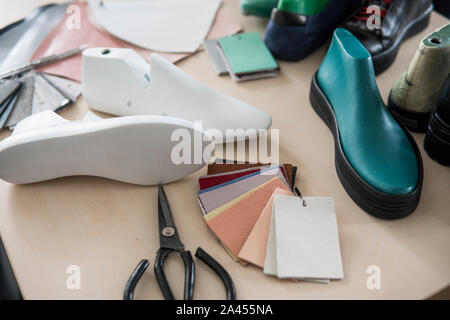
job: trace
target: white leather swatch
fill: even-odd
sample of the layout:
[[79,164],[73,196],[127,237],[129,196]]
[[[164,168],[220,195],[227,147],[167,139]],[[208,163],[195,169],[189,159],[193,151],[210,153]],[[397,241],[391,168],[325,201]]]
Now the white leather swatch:
[[214,21],[217,12],[221,4],[221,0],[169,0],[135,1],[131,0],[123,1],[99,1],[89,0],[88,3],[97,23],[112,34],[123,40],[147,49],[164,52],[193,53],[198,49],[207,35]]
[[277,262],[276,257],[277,259],[276,250],[275,228],[274,211],[274,205],[272,208],[271,222],[269,228],[268,239],[264,267],[264,273],[268,275],[275,276],[277,276]]
[[[265,261],[264,266],[264,273],[271,276],[278,276],[277,263],[277,249],[275,233],[275,223],[273,211],[273,206],[272,208],[271,223],[270,223],[266,253]],[[329,279],[300,278],[292,280],[298,280],[310,282],[322,283],[327,284],[329,283]]]
[[339,242],[337,223],[333,198],[315,197],[304,198],[307,206],[303,206],[302,200],[298,197],[279,195],[274,198],[273,210],[274,228],[276,252],[276,269],[278,278],[303,279],[340,279],[344,278]]

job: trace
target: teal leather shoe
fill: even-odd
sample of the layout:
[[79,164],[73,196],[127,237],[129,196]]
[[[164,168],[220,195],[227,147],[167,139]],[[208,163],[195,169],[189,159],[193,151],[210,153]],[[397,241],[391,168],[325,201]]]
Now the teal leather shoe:
[[340,180],[350,197],[363,209],[369,213],[381,218],[392,219],[405,217],[415,210],[420,199],[423,177],[423,168],[420,153],[414,140],[405,128],[394,119],[387,110],[377,87],[371,56],[358,39],[345,29],[339,28],[334,33],[333,39],[327,54],[319,70],[313,78],[311,87],[310,100],[314,109],[331,130],[335,139],[335,165]]

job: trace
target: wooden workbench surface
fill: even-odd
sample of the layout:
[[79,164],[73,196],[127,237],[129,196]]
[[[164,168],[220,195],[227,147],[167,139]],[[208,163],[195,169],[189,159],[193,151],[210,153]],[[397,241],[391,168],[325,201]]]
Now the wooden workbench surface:
[[[252,266],[243,267],[231,259],[206,226],[196,200],[198,176],[206,174],[206,169],[165,187],[182,240],[187,248],[193,251],[200,246],[222,263],[235,281],[239,299],[398,299],[423,299],[450,285],[450,168],[441,166],[430,159],[423,150],[424,135],[414,134],[423,156],[425,178],[420,206],[412,215],[402,220],[388,221],[377,219],[362,211],[348,196],[339,182],[334,165],[334,147],[331,133],[311,108],[308,97],[310,82],[325,53],[325,48],[321,48],[308,58],[297,63],[281,63],[281,77],[236,84],[228,77],[218,77],[206,52],[200,52],[177,65],[197,79],[220,91],[243,100],[269,113],[273,118],[273,127],[280,130],[280,162],[297,164],[300,169],[297,183],[305,196],[330,196],[335,198],[345,278],[328,285],[278,280],[264,275],[262,271]],[[93,177],[71,177],[27,185],[12,185],[0,180],[0,231],[25,299],[121,299],[124,286],[131,272],[141,258],[147,257],[153,264],[159,244],[157,229],[157,188],[137,186]],[[394,65],[376,79],[385,100],[398,75],[408,66],[421,39],[429,33],[449,20],[433,12],[430,26],[423,32],[405,42]],[[224,291],[220,280],[200,261],[197,266],[196,299],[224,299]],[[0,28],[23,17],[46,0],[0,1]],[[263,37],[266,21],[258,18],[241,16],[237,0],[224,2],[225,7],[240,20],[246,32],[259,31]],[[163,299],[150,267],[135,292],[136,299]],[[178,255],[168,259],[167,270],[177,296],[181,296],[184,272]],[[65,270],[71,265],[81,266],[81,290],[69,290],[66,285],[68,275]],[[381,274],[381,290],[369,290],[365,284],[369,276],[365,271],[372,265],[380,266]],[[59,114],[68,119],[80,119],[89,108],[81,97],[77,103]],[[10,133],[1,131],[0,140]]]

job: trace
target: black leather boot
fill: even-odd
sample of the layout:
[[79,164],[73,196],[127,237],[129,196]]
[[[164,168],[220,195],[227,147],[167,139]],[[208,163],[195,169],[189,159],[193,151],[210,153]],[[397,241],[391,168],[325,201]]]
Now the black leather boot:
[[443,165],[448,166],[450,165],[450,75],[449,75],[446,82],[443,87],[439,103],[435,111],[431,115],[430,120],[424,142],[424,147],[430,157]]
[[427,27],[433,7],[432,0],[366,0],[358,12],[344,24],[344,27],[354,34],[362,43],[372,56],[375,73],[378,74],[384,71],[394,62],[401,44],[405,39],[418,33]]
[[437,11],[448,18],[450,18],[450,1],[448,0],[433,0],[433,3],[436,11]]

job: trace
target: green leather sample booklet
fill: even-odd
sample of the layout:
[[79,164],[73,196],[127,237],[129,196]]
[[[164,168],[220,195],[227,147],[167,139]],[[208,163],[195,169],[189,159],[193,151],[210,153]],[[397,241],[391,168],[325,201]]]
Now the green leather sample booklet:
[[278,75],[279,67],[276,61],[269,50],[264,43],[259,34],[255,32],[256,33],[247,33],[224,37],[217,39],[218,50],[224,61],[228,71],[235,81],[241,81],[268,77],[272,77]]

